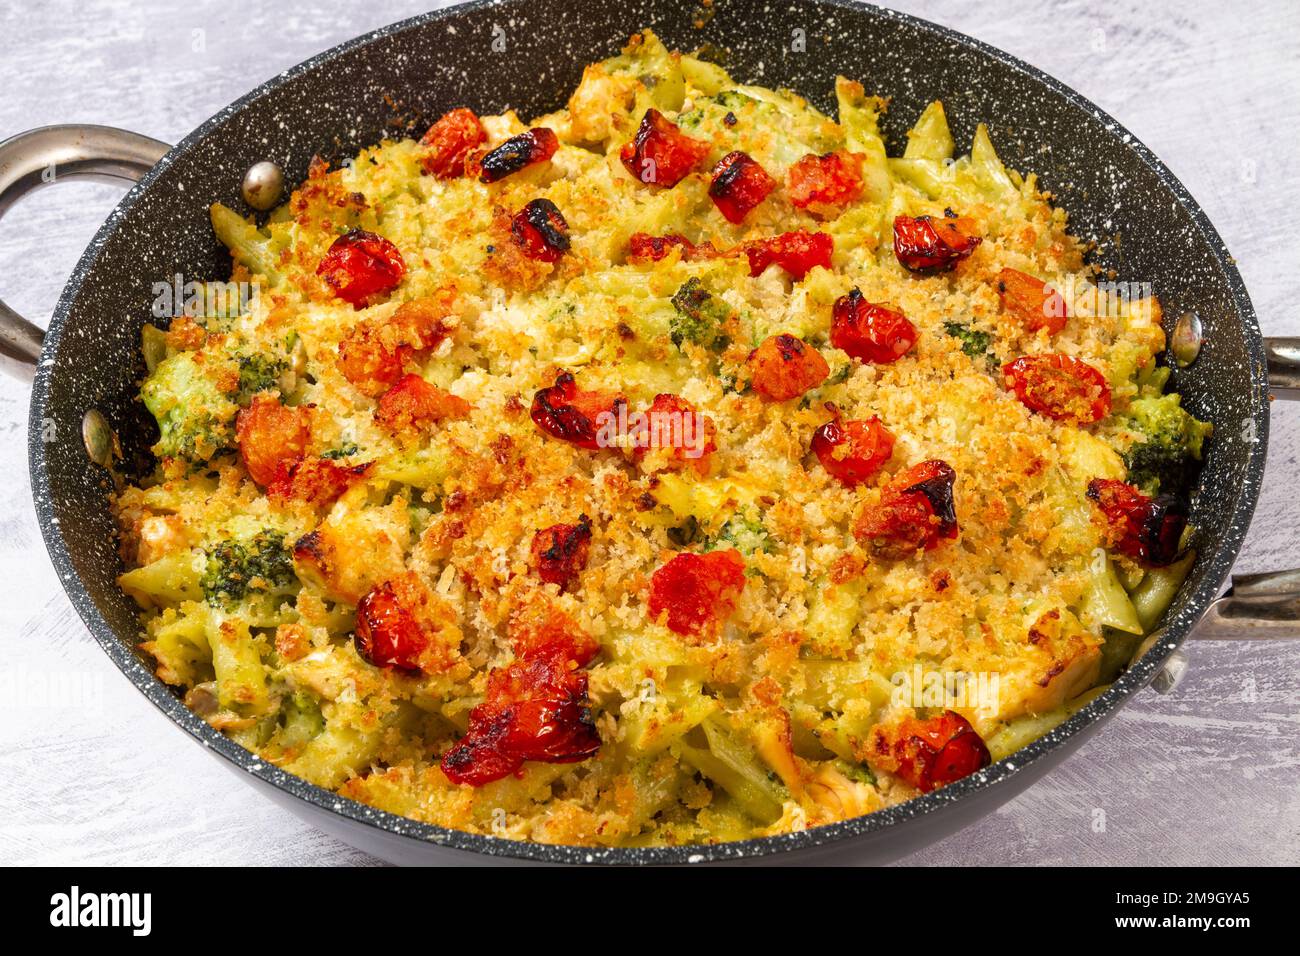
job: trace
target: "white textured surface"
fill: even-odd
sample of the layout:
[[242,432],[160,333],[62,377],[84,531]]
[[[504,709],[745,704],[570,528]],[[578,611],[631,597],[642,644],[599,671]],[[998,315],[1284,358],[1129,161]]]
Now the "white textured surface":
[[[8,480],[0,490],[0,863],[368,863],[372,859],[322,835],[257,795],[168,724],[111,666],[74,615],[44,554],[30,501],[25,448],[26,388],[0,379],[0,466]],[[1267,335],[1300,335],[1300,313],[1294,308],[1296,255],[1291,225],[1300,202],[1300,182],[1290,165],[1300,143],[1300,7],[1286,0],[1253,5],[1249,13],[1209,0],[1170,5],[1029,0],[983,4],[919,0],[895,6],[978,37],[1051,73],[1107,109],[1153,149],[1196,195],[1238,259]],[[1141,696],[1064,766],[993,817],[911,858],[916,863],[1250,864],[1300,862],[1300,642],[1254,645],[1190,645],[1192,671],[1173,697]],[[382,5],[234,0],[188,4],[62,0],[0,7],[0,136],[52,122],[115,124],[174,142],[225,103],[311,54],[376,26],[439,5],[390,0]],[[118,195],[114,188],[73,183],[22,204],[0,225],[0,296],[43,323],[81,250]],[[1294,504],[1300,437],[1300,407],[1277,407],[1266,488],[1239,567],[1250,571],[1300,565],[1300,513]]]

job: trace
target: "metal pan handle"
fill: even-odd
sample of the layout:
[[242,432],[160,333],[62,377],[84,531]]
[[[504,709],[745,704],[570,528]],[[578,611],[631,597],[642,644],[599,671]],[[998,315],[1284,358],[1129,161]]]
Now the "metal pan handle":
[[[28,130],[0,143],[0,218],[23,196],[43,186],[67,179],[89,179],[99,181],[134,183],[144,176],[170,149],[169,145],[149,137],[116,128],[92,125],[57,125]],[[0,368],[11,375],[30,381],[41,353],[45,332],[0,300]]]
[[[1300,637],[1300,569],[1233,576],[1229,590],[1210,605],[1189,636],[1197,640],[1267,640]],[[1289,401],[1300,400],[1300,339],[1271,337],[1264,340],[1270,391],[1276,398]],[[1188,669],[1188,656],[1180,649],[1172,652],[1153,678],[1151,686],[1162,694],[1171,693],[1177,686]],[[1149,637],[1135,656],[1143,654],[1152,641]]]
[[[1233,576],[1231,589],[1210,606],[1191,636],[1203,640],[1252,640],[1300,637],[1300,569]],[[1264,342],[1267,361],[1270,392],[1280,400],[1300,400],[1300,338],[1266,338]]]

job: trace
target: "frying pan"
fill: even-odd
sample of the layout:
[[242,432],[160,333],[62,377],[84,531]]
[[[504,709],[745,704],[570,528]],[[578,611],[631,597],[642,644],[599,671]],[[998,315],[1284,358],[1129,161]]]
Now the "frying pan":
[[[1288,398],[1300,390],[1300,340],[1263,340],[1243,282],[1214,227],[1170,171],[1111,117],[1055,80],[995,49],[940,27],[891,11],[834,0],[715,0],[706,23],[682,0],[626,0],[618,4],[569,0],[474,2],[400,23],[353,40],[287,71],[218,113],[174,147],[122,130],[90,126],[48,126],[0,142],[0,216],[17,198],[47,182],[80,177],[136,182],[96,235],[70,277],[45,334],[0,302],[0,365],[33,378],[28,452],[36,512],[49,553],[73,605],[112,661],[169,718],[257,788],[318,827],[370,853],[401,863],[482,862],[505,858],[544,862],[661,863],[751,860],[884,862],[942,838],[1009,801],[1075,750],[1143,686],[1171,686],[1180,672],[1179,647],[1199,623],[1195,636],[1226,639],[1290,636],[1300,613],[1300,570],[1238,578],[1220,598],[1257,501],[1267,448],[1269,389]],[[1200,558],[1159,627],[1115,684],[1056,730],[980,773],[912,801],[858,819],[787,835],[712,846],[615,849],[533,845],[423,825],[346,800],[265,764],[194,716],[136,652],[137,610],[113,582],[120,569],[108,505],[112,482],[101,464],[115,432],[126,470],[142,466],[155,429],[135,397],[140,376],[139,335],[160,280],[227,278],[230,260],[208,227],[207,205],[215,200],[239,207],[241,176],[259,160],[277,161],[291,182],[302,181],[313,153],[338,162],[382,137],[421,130],[449,107],[469,105],[485,115],[513,107],[526,117],[559,107],[587,63],[613,54],[630,32],[650,25],[670,46],[689,50],[707,42],[728,52],[727,68],[739,79],[798,90],[827,110],[836,72],[863,79],[869,91],[893,97],[883,131],[896,153],[910,124],[930,100],[942,99],[958,143],[969,142],[977,122],[987,121],[997,150],[1011,168],[1036,171],[1083,239],[1096,242],[1096,261],[1123,280],[1151,282],[1170,320],[1195,315],[1204,333],[1198,359],[1173,377],[1188,409],[1217,425],[1192,506]]]

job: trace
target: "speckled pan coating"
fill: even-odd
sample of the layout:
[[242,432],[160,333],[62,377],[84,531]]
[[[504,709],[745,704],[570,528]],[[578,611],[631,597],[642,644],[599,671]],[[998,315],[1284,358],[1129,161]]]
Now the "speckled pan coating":
[[[701,31],[693,26],[694,7],[680,0],[627,0],[618,4],[565,0],[477,2],[393,25],[328,51],[266,83],[196,129],[123,199],[88,247],[57,305],[34,386],[29,441],[35,504],[48,550],[69,595],[93,635],[128,678],[179,726],[281,802],[329,832],[385,858],[403,862],[482,861],[494,858],[623,864],[736,861],[782,854],[781,860],[884,861],[941,838],[1013,797],[1072,751],[1147,682],[1215,597],[1234,562],[1258,495],[1268,438],[1267,390],[1261,339],[1247,292],[1218,235],[1187,191],[1151,153],[1108,115],[1041,72],[967,37],[891,11],[837,1],[715,0],[716,15]],[[113,585],[119,566],[106,502],[109,480],[86,459],[79,436],[83,412],[98,407],[118,431],[131,461],[149,445],[151,426],[136,399],[139,329],[149,316],[153,284],[179,272],[188,278],[226,278],[230,262],[209,229],[205,206],[215,199],[239,207],[240,175],[255,160],[274,159],[298,182],[314,152],[338,161],[397,129],[416,129],[452,106],[468,105],[485,114],[512,107],[525,116],[559,107],[585,64],[615,52],[627,34],[649,24],[672,46],[689,49],[707,41],[730,51],[728,67],[738,79],[794,88],[829,110],[834,73],[861,79],[869,91],[893,98],[884,129],[894,149],[927,101],[942,98],[960,150],[983,120],[1007,165],[1035,172],[1069,212],[1077,235],[1099,242],[1099,260],[1125,280],[1152,282],[1170,316],[1194,307],[1206,323],[1207,343],[1198,364],[1176,376],[1188,408],[1217,424],[1194,509],[1202,557],[1166,618],[1163,638],[1106,693],[1045,738],[970,778],[909,803],[844,823],[774,838],[704,847],[609,850],[531,845],[444,830],[376,811],[305,783],[251,756],[189,712],[132,650],[138,627],[133,606]],[[505,54],[490,50],[496,27],[504,29]],[[1247,420],[1254,421],[1254,443],[1242,439]],[[807,51],[790,50],[801,35]],[[41,441],[53,423],[55,441]]]

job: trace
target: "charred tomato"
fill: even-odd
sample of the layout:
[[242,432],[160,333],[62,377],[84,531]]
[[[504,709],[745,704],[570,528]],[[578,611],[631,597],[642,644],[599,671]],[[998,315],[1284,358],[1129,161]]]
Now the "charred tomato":
[[859,289],[855,288],[835,301],[832,312],[831,344],[860,361],[883,364],[895,361],[911,349],[917,338],[917,329],[902,313],[866,301]]
[[743,151],[734,151],[724,156],[714,167],[709,191],[709,195],[717,209],[730,223],[737,224],[742,222],[747,214],[767,197],[777,184],[760,164]]
[[318,265],[316,272],[338,297],[359,309],[374,298],[395,288],[401,281],[405,273],[405,262],[398,248],[384,237],[357,228],[336,239]]

